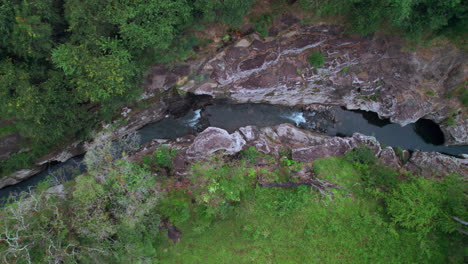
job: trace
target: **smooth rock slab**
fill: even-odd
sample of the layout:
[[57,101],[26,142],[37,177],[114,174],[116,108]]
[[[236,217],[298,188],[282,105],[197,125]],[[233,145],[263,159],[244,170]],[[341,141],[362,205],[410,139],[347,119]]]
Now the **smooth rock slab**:
[[202,159],[208,157],[212,154],[218,151],[223,150],[227,154],[233,154],[241,151],[244,146],[246,142],[238,131],[231,134],[229,134],[226,130],[218,128],[212,127],[208,127],[196,137],[194,141],[186,151],[187,157],[190,159]]
[[412,155],[409,161],[405,164],[404,168],[412,171],[425,177],[443,176],[451,173],[460,175],[466,177],[468,174],[468,159],[457,158],[445,155],[440,153],[434,152],[427,152],[415,151]]

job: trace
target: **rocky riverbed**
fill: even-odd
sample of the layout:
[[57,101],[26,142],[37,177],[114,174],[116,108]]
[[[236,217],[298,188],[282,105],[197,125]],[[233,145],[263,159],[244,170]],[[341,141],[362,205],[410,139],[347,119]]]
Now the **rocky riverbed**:
[[255,126],[247,126],[230,133],[226,130],[214,127],[209,127],[196,136],[191,135],[171,140],[155,140],[149,143],[139,152],[129,159],[138,160],[141,156],[149,154],[162,145],[177,149],[178,153],[175,159],[175,176],[184,176],[188,164],[198,160],[208,160],[215,154],[222,155],[235,155],[250,146],[265,154],[269,154],[279,157],[285,153],[290,153],[293,160],[304,162],[312,162],[317,159],[326,157],[343,155],[359,146],[366,146],[373,150],[376,156],[384,163],[394,168],[413,172],[425,176],[441,176],[453,173],[464,175],[468,175],[468,159],[458,158],[444,155],[439,153],[418,151],[411,153],[404,150],[400,158],[391,147],[382,147],[374,137],[356,133],[351,137],[332,137],[307,130],[300,129],[290,124],[284,124],[276,126],[259,128]]
[[[124,135],[163,118],[169,113],[182,113],[188,109],[221,100],[231,103],[261,103],[300,107],[311,110],[325,106],[338,106],[375,112],[382,118],[389,118],[392,122],[404,125],[416,122],[420,118],[431,119],[440,125],[445,137],[445,144],[468,145],[468,122],[466,108],[455,98],[448,98],[447,94],[467,83],[466,53],[448,44],[410,51],[398,37],[378,35],[367,37],[343,34],[343,26],[330,23],[303,24],[297,17],[287,14],[274,20],[268,37],[262,37],[255,33],[247,34],[210,55],[188,61],[170,68],[162,65],[152,67],[146,81],[143,98],[152,104],[142,108],[126,108],[122,110],[123,121],[116,129],[116,136]],[[86,151],[86,144],[77,141],[64,150],[57,151],[39,160],[33,168],[19,171],[8,177],[0,179],[0,188],[17,183],[37,173],[49,162],[61,162]],[[326,153],[336,155],[343,152],[341,140],[350,146],[354,146],[349,139],[318,140],[322,135],[316,135],[315,146],[304,146],[303,151],[295,150],[296,158],[305,157],[312,153]],[[436,160],[440,163],[454,164],[451,169],[466,164],[457,159],[436,153],[422,154],[416,152],[412,155],[422,162],[409,160],[415,169],[427,170],[422,166]],[[10,153],[18,151],[19,136],[0,138],[0,160],[7,158]],[[325,64],[321,67],[312,67],[306,58],[315,51],[324,54]],[[383,152],[388,160],[393,160],[391,151],[385,148],[377,153]],[[164,97],[159,95],[177,90],[180,95]],[[251,32],[248,27],[242,32]]]

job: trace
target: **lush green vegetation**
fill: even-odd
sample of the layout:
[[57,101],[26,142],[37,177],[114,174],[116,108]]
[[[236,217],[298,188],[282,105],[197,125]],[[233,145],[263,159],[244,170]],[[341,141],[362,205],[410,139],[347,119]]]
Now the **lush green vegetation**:
[[[395,171],[379,163],[370,149],[360,148],[344,156],[317,160],[312,164],[305,164],[288,159],[287,154],[279,159],[259,153],[253,148],[246,149],[238,159],[214,156],[211,161],[194,163],[188,169],[188,175],[182,180],[167,174],[176,152],[164,146],[139,162],[105,159],[104,165],[67,183],[62,193],[51,192],[48,184],[43,183],[30,196],[25,195],[0,210],[0,258],[8,263],[54,263],[58,262],[69,263],[459,263],[463,261],[466,238],[455,229],[461,226],[451,216],[467,219],[466,187],[459,176],[454,175],[439,180],[422,178]],[[264,183],[298,182],[295,176],[304,166],[313,167],[307,171],[312,177],[343,187],[329,190],[323,194],[316,191],[316,187],[304,185],[286,188],[276,187],[262,187]],[[168,237],[165,231],[175,225],[181,231],[181,237]]]
[[322,67],[325,63],[325,55],[318,51],[315,51],[307,57],[307,59],[310,65],[316,67]]
[[195,27],[211,22],[219,22],[231,25],[239,25],[254,0],[196,0],[192,1],[180,0],[99,1],[55,0],[32,0],[22,1],[0,0],[0,32],[2,36],[0,43],[0,120],[13,120],[15,130],[29,140],[30,152],[14,155],[0,167],[4,174],[29,165],[35,159],[59,144],[77,137],[83,137],[102,120],[108,120],[115,114],[114,110],[138,97],[140,92],[141,76],[149,64],[184,59],[192,53],[192,48],[200,42],[191,33]]
[[462,43],[466,41],[467,16],[467,10],[468,6],[462,0],[448,0],[444,1],[434,0],[331,0],[312,1],[308,0],[300,0],[301,7],[315,12],[319,15],[325,14],[334,16],[339,15],[345,18],[350,31],[362,34],[369,34],[386,28],[388,30],[399,30],[407,37],[413,39],[427,38],[433,36],[444,35],[458,42]]

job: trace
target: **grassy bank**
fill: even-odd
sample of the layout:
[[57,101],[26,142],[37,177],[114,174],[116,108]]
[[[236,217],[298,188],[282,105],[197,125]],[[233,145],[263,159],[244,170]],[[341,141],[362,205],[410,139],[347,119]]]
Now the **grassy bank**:
[[[451,217],[456,216],[466,220],[466,188],[460,176],[454,175],[437,180],[418,177],[407,172],[394,170],[379,163],[367,148],[358,149],[344,156],[321,159],[309,164],[298,163],[287,158],[287,151],[281,159],[259,153],[253,148],[246,149],[236,158],[214,156],[211,161],[192,163],[183,178],[174,177],[174,158],[178,152],[164,146],[134,162],[122,160],[112,161],[108,155],[93,155],[102,159],[92,171],[65,184],[64,191],[53,194],[45,182],[32,195],[11,203],[0,211],[0,257],[10,263],[44,263],[57,261],[67,263],[341,263],[459,263],[463,262],[466,237],[455,229],[463,227]],[[284,188],[271,185],[293,183],[293,187]]]

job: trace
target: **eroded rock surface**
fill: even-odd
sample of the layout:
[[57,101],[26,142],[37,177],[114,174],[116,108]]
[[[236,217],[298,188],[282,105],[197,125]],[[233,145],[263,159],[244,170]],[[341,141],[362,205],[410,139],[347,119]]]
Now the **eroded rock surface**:
[[[153,76],[162,76],[163,69],[157,68],[146,88],[146,94],[151,94],[160,89],[167,89],[179,80],[183,80],[185,76],[178,76],[175,72],[193,76],[181,89],[198,94],[208,94],[216,98],[228,98],[237,103],[267,103],[291,106],[307,106],[311,104],[343,105],[349,109],[358,109],[376,112],[383,118],[390,118],[392,122],[406,125],[424,117],[443,124],[448,143],[467,144],[468,140],[467,134],[468,126],[462,107],[456,98],[448,99],[444,95],[460,86],[465,80],[468,70],[465,53],[448,44],[420,50],[413,52],[404,48],[402,41],[394,37],[380,37],[368,38],[342,34],[343,28],[337,24],[323,23],[302,25],[292,15],[275,20],[272,31],[276,37],[262,38],[255,34],[250,35],[203,62],[197,61],[189,62],[186,66],[166,71],[167,75],[163,82]],[[311,66],[307,60],[308,55],[318,51],[325,55],[325,65],[318,67]],[[455,116],[456,126],[447,126],[444,121],[449,113],[460,113]]]
[[239,132],[235,132],[230,135],[226,130],[218,128],[213,127],[209,127],[197,136],[186,152],[187,157],[193,159],[207,158],[217,151],[222,150],[227,154],[233,154],[241,151],[246,142],[242,137]]
[[8,177],[2,178],[0,180],[0,189],[6,186],[8,186],[16,184],[38,173],[44,169],[44,166],[35,166],[34,168],[30,169],[26,169],[20,170],[14,173]]
[[184,175],[188,164],[198,160],[208,160],[213,154],[226,155],[233,155],[238,153],[243,149],[253,146],[262,153],[269,154],[279,157],[284,150],[291,150],[293,160],[304,162],[311,162],[320,158],[342,155],[360,146],[366,146],[373,150],[376,156],[384,163],[396,169],[403,169],[413,171],[424,176],[440,176],[455,173],[462,175],[467,175],[468,160],[449,156],[438,153],[416,152],[404,166],[391,147],[382,148],[378,141],[373,137],[356,133],[351,137],[332,137],[306,130],[300,129],[290,124],[283,124],[277,126],[260,128],[253,126],[243,127],[231,134],[221,128],[210,127],[195,137],[191,136],[180,138],[174,141],[155,141],[151,143],[142,151],[143,155],[150,153],[161,144],[166,144],[179,150],[175,169],[176,175]]
[[412,154],[410,159],[405,166],[406,169],[414,171],[426,177],[430,177],[436,175],[446,174],[451,173],[458,174],[464,176],[468,175],[468,159],[464,159],[454,158],[440,153],[432,152],[425,152],[417,151]]

